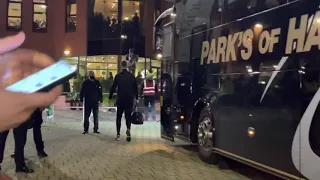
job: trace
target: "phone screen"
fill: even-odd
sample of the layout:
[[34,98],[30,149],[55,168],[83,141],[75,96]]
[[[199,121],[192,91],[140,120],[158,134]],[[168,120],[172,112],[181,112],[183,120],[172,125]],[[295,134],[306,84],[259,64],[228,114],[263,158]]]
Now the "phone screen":
[[6,88],[7,91],[17,92],[28,93],[33,93],[41,90],[46,87],[47,87],[52,84],[67,77],[72,74],[75,73],[76,69],[66,62],[61,60],[54,64],[48,67],[43,69],[38,72],[31,75],[25,78]]

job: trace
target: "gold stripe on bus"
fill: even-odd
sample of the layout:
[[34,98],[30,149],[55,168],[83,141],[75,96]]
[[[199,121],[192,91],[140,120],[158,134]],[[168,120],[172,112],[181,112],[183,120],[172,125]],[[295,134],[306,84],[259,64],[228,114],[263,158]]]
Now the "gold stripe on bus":
[[163,96],[160,96],[160,106],[163,106]]
[[[277,174],[272,173],[275,175],[282,175],[293,179],[300,180],[307,180],[302,178],[301,178],[291,174],[285,172],[265,165],[257,162],[240,156],[223,150],[216,148],[212,148],[219,153],[232,157],[233,157],[242,161],[250,163],[250,164],[258,166],[270,171],[277,173]],[[261,170],[263,170],[262,168]]]

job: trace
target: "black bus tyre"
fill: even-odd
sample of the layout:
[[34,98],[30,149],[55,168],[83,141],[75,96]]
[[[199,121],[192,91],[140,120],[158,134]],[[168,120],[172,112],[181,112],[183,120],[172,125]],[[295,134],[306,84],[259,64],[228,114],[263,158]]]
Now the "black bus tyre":
[[209,164],[218,164],[218,156],[217,154],[213,152],[214,142],[214,131],[213,122],[208,111],[209,110],[203,109],[201,112],[199,119],[198,132],[197,130],[198,144],[198,150],[200,159]]

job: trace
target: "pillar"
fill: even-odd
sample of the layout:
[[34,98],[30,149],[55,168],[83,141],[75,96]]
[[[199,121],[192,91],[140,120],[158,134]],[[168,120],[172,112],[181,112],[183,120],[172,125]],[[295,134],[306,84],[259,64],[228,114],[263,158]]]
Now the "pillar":
[[143,4],[144,8],[143,7],[144,11],[144,21],[143,26],[145,38],[145,51],[146,57],[154,57],[153,46],[153,24],[155,20],[154,14],[155,0],[145,0]]
[[123,54],[122,49],[122,41],[121,37],[122,33],[122,23],[123,7],[123,0],[118,0],[118,28],[120,28],[120,34],[119,41],[120,39],[119,53],[117,59],[118,63],[117,64],[117,71],[120,72],[121,70],[122,52]]

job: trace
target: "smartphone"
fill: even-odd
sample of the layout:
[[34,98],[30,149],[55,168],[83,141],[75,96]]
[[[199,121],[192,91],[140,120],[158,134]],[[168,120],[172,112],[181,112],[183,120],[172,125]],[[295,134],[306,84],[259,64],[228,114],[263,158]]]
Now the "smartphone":
[[62,60],[60,60],[54,64],[39,71],[7,87],[6,90],[9,91],[15,92],[30,93],[41,92],[50,90],[56,86],[64,83],[75,76],[76,74],[76,68],[71,65],[68,63]]

